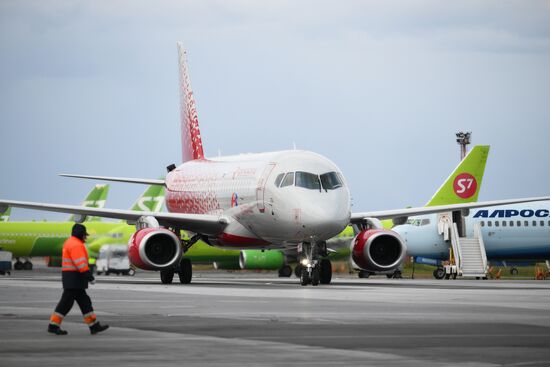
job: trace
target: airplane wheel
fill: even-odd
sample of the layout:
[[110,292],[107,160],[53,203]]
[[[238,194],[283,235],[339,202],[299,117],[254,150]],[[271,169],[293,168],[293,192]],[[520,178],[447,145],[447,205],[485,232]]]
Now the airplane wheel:
[[402,272],[399,270],[395,270],[393,274],[393,278],[397,279],[401,279],[403,278],[402,276]]
[[14,264],[14,270],[22,270],[23,268],[23,263],[19,261],[16,261]]
[[394,273],[390,274],[386,274],[386,275],[388,279],[392,279],[394,277],[393,274]]
[[320,277],[320,272],[319,265],[316,266],[316,267],[312,269],[312,271],[311,282],[312,286],[317,286],[319,285]]
[[33,264],[31,262],[27,261],[23,263],[23,269],[26,270],[32,270],[33,268]]
[[192,265],[190,260],[188,259],[182,259],[180,263],[180,268],[178,272],[179,279],[181,284],[187,284],[191,283],[192,277]]
[[294,269],[294,273],[297,278],[301,278],[301,274],[303,269],[303,267],[302,265],[298,263],[295,267]]
[[300,273],[300,281],[302,286],[306,286],[309,284],[311,280],[308,273],[303,267]]
[[160,271],[160,278],[162,283],[165,284],[171,284],[173,280],[174,274],[174,269],[170,268],[168,269],[164,269]]
[[326,259],[322,259],[320,263],[320,283],[323,284],[329,284],[331,283],[332,275],[332,266],[330,260]]
[[292,274],[292,269],[289,265],[285,265],[281,267],[278,272],[280,278],[281,277],[290,277]]
[[445,276],[445,269],[441,268],[438,268],[433,271],[433,275],[435,279],[439,279],[439,280],[444,278]]
[[371,274],[370,272],[364,271],[359,271],[358,273],[358,277],[361,278],[369,278]]
[[517,276],[518,274],[518,270],[517,268],[513,268],[510,270],[510,274],[513,276]]

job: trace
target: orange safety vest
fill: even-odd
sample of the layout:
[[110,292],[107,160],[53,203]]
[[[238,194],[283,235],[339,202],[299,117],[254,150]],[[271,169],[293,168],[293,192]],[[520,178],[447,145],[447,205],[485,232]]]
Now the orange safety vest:
[[62,255],[62,272],[84,272],[89,271],[88,260],[88,253],[83,241],[76,237],[72,236],[66,240],[63,246]]

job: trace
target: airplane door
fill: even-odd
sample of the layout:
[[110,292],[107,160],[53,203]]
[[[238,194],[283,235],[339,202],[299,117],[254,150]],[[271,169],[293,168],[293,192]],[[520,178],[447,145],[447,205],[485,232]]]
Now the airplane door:
[[256,193],[257,205],[260,212],[263,213],[265,212],[265,187],[268,179],[276,164],[277,163],[269,163],[265,168],[260,178],[256,189]]

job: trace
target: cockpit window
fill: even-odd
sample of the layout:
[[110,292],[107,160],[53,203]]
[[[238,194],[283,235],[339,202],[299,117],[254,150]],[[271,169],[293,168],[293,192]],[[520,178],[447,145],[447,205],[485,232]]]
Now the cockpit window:
[[294,172],[289,172],[291,173],[287,173],[282,182],[281,187],[291,186],[294,185]]
[[343,186],[342,182],[341,181],[336,172],[330,172],[320,175],[320,178],[323,189],[328,190],[333,190]]
[[311,173],[298,171],[297,173],[296,171],[296,186],[314,190],[320,190],[321,188],[319,178],[317,175]]
[[286,173],[282,173],[278,175],[275,180],[275,183],[274,183],[276,187],[279,187],[282,180],[285,174]]
[[429,225],[430,223],[430,219],[424,218],[425,219],[415,218],[411,218],[407,220],[406,224],[408,224],[414,226],[422,226]]

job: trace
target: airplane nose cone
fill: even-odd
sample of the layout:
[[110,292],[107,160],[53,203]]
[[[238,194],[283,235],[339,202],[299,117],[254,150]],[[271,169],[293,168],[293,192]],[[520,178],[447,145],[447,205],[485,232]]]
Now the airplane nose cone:
[[349,222],[350,218],[350,210],[344,205],[320,205],[317,202],[315,206],[310,206],[308,210],[304,211],[303,222],[304,228],[309,235],[324,239],[328,239],[340,233],[346,226]]

